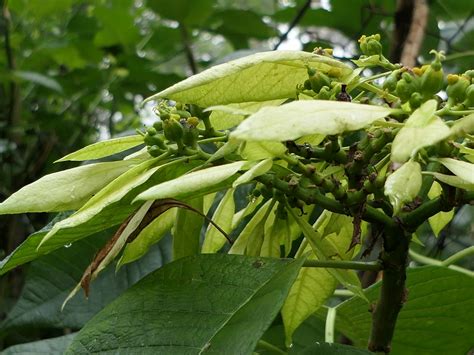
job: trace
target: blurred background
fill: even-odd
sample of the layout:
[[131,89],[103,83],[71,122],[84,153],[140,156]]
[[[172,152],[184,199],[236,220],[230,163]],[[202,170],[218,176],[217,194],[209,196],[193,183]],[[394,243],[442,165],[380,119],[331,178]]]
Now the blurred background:
[[[447,57],[445,67],[448,72],[461,72],[474,67],[474,0],[171,0],[0,0],[0,202],[21,187],[48,173],[74,165],[52,163],[57,159],[92,142],[131,132],[153,119],[151,109],[140,109],[142,99],[210,66],[259,51],[286,49],[312,51],[314,47],[334,48],[334,57],[350,60],[359,56],[357,40],[362,34],[381,33],[385,55],[393,61],[410,66],[429,60],[429,49],[445,50]],[[424,252],[434,257],[440,257],[473,243],[472,218],[472,208],[461,212],[436,240],[428,229],[419,233],[427,246]],[[51,217],[43,214],[0,217],[0,259],[7,255],[31,233],[41,228]],[[0,321],[20,294],[24,279],[24,270],[17,269],[0,279]],[[43,336],[34,332],[29,339]]]

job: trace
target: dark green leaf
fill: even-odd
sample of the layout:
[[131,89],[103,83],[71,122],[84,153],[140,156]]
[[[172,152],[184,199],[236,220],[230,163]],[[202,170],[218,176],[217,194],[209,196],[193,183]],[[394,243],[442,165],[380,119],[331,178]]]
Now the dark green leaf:
[[[472,296],[474,292],[474,279],[466,275],[444,267],[428,266],[408,270],[407,279],[408,298],[399,315],[392,345],[393,354],[413,355],[428,354],[466,354],[472,347],[472,334],[474,334],[474,300]],[[352,298],[337,307],[336,329],[342,332],[352,340],[357,346],[366,347],[371,325],[371,317],[365,302],[357,298]],[[366,291],[366,295],[372,303],[378,298],[380,289],[380,282]]]
[[328,355],[361,355],[368,354],[374,354],[366,350],[358,349],[351,346],[339,344],[333,344],[321,342],[316,342],[316,343],[294,354],[303,355],[323,354]]
[[67,327],[75,329],[81,328],[88,320],[129,287],[148,273],[158,268],[170,260],[170,251],[165,243],[156,244],[148,254],[138,261],[123,267],[116,275],[114,267],[108,267],[92,285],[88,301],[81,293],[70,301],[61,313],[61,305],[72,288],[79,282],[84,271],[102,245],[113,235],[114,230],[108,230],[79,241],[68,247],[62,248],[40,258],[29,267],[21,297],[5,319],[0,325],[0,332],[7,332],[19,327],[29,326],[37,328],[44,327],[60,328]]
[[251,353],[260,337],[269,326],[279,310],[294,279],[302,264],[302,260],[283,260],[219,254],[207,254],[180,259],[149,275],[94,317],[79,333],[68,350],[68,353],[87,352],[118,352],[153,353],[196,354],[206,352],[218,354],[229,353]]
[[16,354],[21,355],[38,355],[42,354],[49,355],[58,355],[63,354],[68,347],[70,345],[76,334],[74,333],[63,336],[17,345],[8,348],[1,353],[4,355],[12,355]]

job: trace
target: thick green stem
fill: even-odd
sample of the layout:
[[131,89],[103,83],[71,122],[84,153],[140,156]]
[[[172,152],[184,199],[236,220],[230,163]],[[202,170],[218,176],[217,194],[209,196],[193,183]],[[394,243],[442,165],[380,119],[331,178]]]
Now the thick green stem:
[[384,248],[380,258],[384,266],[382,285],[379,299],[373,311],[372,318],[372,328],[368,347],[370,351],[389,353],[398,315],[406,299],[407,292],[405,288],[407,257],[408,258],[409,235],[408,237],[401,228],[395,228],[390,230],[385,229],[384,242]]
[[329,268],[340,269],[363,270],[376,271],[380,271],[382,267],[381,263],[377,262],[361,262],[355,261],[321,260],[307,260],[303,263],[303,267]]

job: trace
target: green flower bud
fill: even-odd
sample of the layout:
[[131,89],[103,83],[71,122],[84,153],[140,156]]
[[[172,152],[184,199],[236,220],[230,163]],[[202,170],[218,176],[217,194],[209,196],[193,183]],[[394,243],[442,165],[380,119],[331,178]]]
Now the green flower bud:
[[421,94],[417,92],[413,92],[415,93],[412,93],[409,100],[410,106],[413,109],[420,107],[423,102],[423,98]]
[[466,91],[470,85],[470,81],[468,77],[464,75],[460,76],[454,76],[448,75],[448,85],[446,89],[446,94],[447,92],[448,97],[459,103],[465,100],[466,96]]
[[154,127],[156,131],[162,131],[163,127],[163,125],[162,121],[156,121],[153,125],[153,129]]
[[182,138],[184,133],[182,125],[174,119],[169,119],[164,121],[163,122],[163,129],[165,137],[170,141],[175,142],[179,142]]
[[153,157],[157,157],[161,155],[164,151],[161,149],[156,145],[152,145],[147,148],[148,153]]
[[153,136],[157,134],[157,130],[153,127],[148,127],[147,129],[147,133],[151,136]]

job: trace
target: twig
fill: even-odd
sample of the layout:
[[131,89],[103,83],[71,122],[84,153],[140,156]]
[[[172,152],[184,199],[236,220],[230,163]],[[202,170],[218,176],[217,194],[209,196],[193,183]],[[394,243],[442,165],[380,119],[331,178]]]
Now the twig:
[[189,66],[193,75],[198,73],[197,67],[193,52],[191,46],[189,35],[187,30],[184,24],[180,23],[179,26],[184,47],[185,52]]
[[272,48],[276,51],[279,47],[287,38],[292,29],[296,26],[303,17],[308,9],[310,8],[311,4],[311,0],[307,0],[306,2],[300,9],[289,25],[289,26],[286,32],[285,32],[280,36],[278,41],[276,45]]

